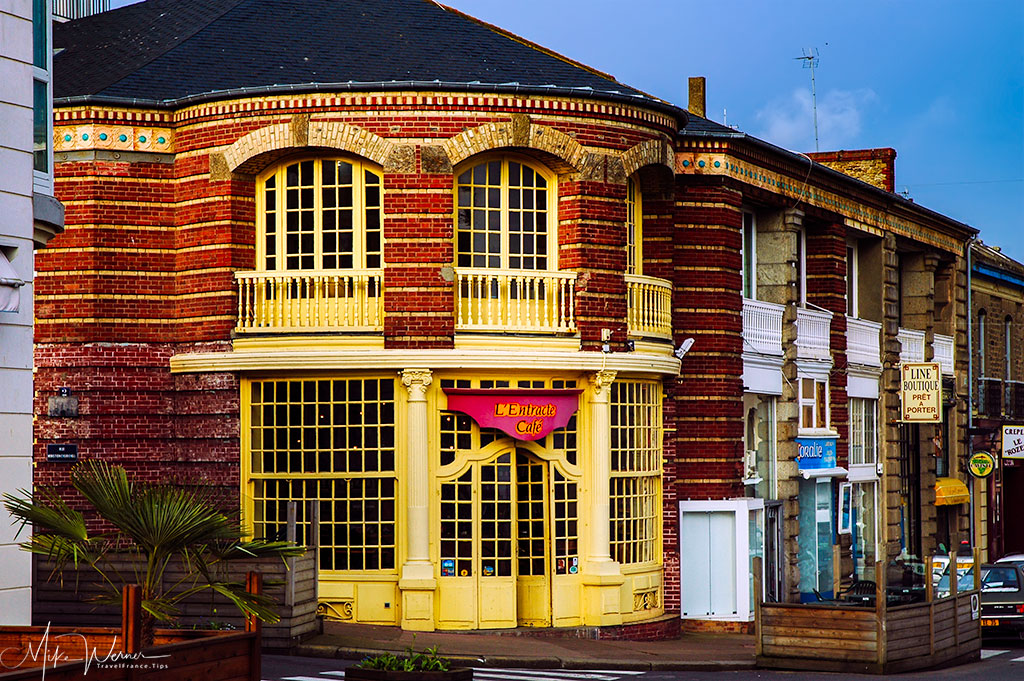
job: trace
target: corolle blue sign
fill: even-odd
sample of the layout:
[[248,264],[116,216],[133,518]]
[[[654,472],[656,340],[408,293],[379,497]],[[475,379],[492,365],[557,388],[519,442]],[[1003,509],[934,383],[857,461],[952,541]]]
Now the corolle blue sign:
[[814,470],[835,468],[837,465],[836,438],[796,438],[799,449],[797,460],[799,470]]

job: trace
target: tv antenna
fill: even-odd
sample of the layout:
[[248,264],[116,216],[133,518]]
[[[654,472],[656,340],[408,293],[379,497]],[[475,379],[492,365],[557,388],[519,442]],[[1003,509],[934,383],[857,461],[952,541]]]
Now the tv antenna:
[[803,61],[803,68],[809,68],[811,72],[812,90],[812,105],[814,126],[815,144],[815,152],[820,151],[819,146],[818,124],[817,119],[816,97],[815,70],[819,60],[817,48],[803,48],[803,56],[794,59]]

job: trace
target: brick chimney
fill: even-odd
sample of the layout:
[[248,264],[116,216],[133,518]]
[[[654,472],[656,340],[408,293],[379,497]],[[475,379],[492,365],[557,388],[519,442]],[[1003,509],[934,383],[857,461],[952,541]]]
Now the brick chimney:
[[690,77],[688,81],[689,91],[689,95],[688,112],[706,119],[706,77]]
[[817,152],[807,154],[816,162],[890,192],[894,192],[894,164],[897,154],[896,150],[891,148],[878,148],[862,150],[843,150],[831,152]]

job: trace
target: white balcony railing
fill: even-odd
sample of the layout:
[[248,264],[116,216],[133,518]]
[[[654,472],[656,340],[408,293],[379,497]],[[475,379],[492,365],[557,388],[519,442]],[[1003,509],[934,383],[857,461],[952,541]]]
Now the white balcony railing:
[[782,340],[782,323],[785,307],[781,305],[744,298],[742,311],[744,351],[751,351],[756,353],[781,357],[783,353]]
[[952,375],[954,371],[954,337],[934,334],[933,339],[933,355],[934,361],[940,364],[941,373],[945,375]]
[[550,333],[575,333],[575,272],[474,269],[456,269],[456,330]]
[[239,287],[237,332],[277,331],[284,332],[310,332],[341,329],[350,330],[378,331],[383,329],[382,270],[348,270],[343,272],[336,271],[270,272],[236,272],[235,276]]
[[907,329],[900,327],[898,333],[898,339],[901,343],[900,360],[903,363],[919,363],[925,361],[925,331]]
[[852,317],[847,317],[847,362],[876,367],[881,367],[880,341],[881,323]]
[[827,311],[804,308],[797,308],[797,337],[796,342],[798,359],[810,359],[827,360],[831,358],[830,349],[830,329],[832,313]]
[[657,278],[637,275],[625,275],[628,293],[627,317],[628,321],[628,330],[631,335],[649,336],[665,338],[672,338],[672,285],[669,281]]

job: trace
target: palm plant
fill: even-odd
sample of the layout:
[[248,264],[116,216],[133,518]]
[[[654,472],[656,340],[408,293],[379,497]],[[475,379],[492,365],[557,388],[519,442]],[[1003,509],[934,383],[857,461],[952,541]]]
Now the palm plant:
[[[4,505],[16,520],[32,528],[32,535],[20,544],[23,549],[54,561],[53,578],[70,565],[89,567],[97,573],[106,593],[101,602],[120,603],[122,585],[138,582],[141,592],[143,644],[151,644],[155,621],[175,620],[180,613],[179,603],[190,596],[208,589],[225,597],[243,613],[271,623],[279,620],[269,597],[247,593],[243,583],[226,580],[225,562],[272,556],[284,558],[302,555],[306,548],[284,541],[247,540],[239,519],[218,509],[209,494],[193,489],[167,484],[154,484],[132,481],[124,468],[94,459],[77,464],[71,471],[70,483],[86,500],[101,523],[101,531],[91,531],[84,515],[66,502],[54,488],[42,487],[33,495],[22,489],[20,496],[4,494]],[[169,565],[177,559],[183,563],[185,576],[173,581],[165,578]],[[133,573],[122,574],[113,559],[123,564],[127,553]]]

